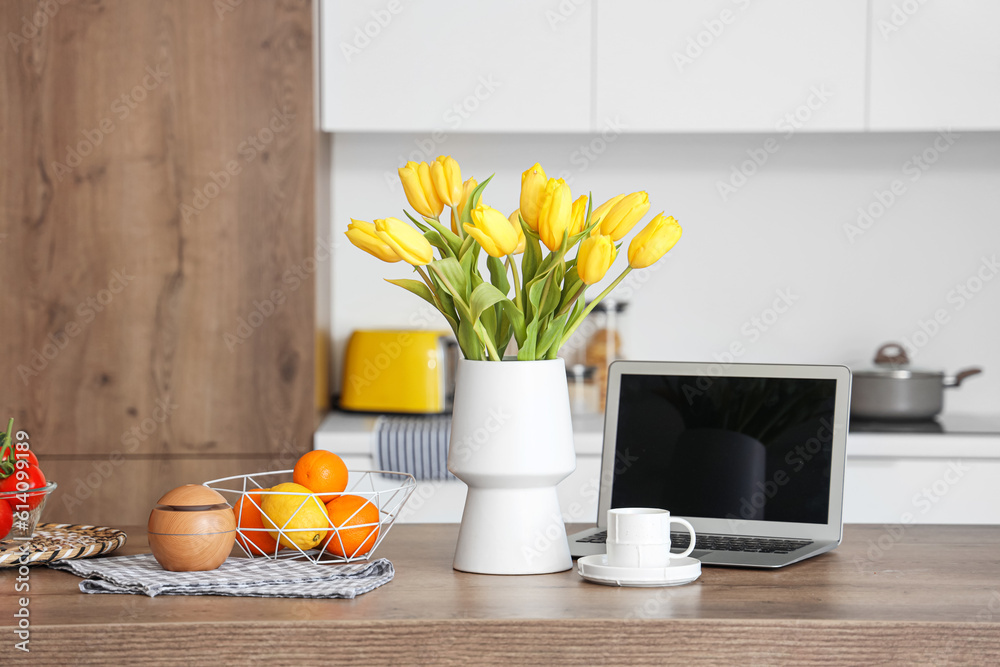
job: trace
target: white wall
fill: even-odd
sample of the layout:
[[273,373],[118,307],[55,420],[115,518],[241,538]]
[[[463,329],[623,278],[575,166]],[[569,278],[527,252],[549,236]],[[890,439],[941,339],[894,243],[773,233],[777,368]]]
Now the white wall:
[[[642,283],[635,282],[625,342],[628,357],[640,359],[706,360],[740,342],[745,351],[738,361],[866,364],[880,343],[914,336],[940,309],[948,321],[920,347],[915,364],[953,371],[968,365],[983,365],[986,373],[947,395],[947,411],[1000,413],[1000,278],[995,269],[981,269],[983,258],[1000,258],[1000,133],[965,133],[948,142],[932,134],[692,135],[609,135],[610,143],[592,136],[336,134],[333,143],[331,232],[335,243],[332,294],[333,333],[338,360],[347,336],[354,328],[419,326],[423,301],[380,279],[411,275],[404,264],[387,265],[352,247],[342,233],[351,218],[401,217],[406,202],[394,170],[407,159],[428,159],[449,153],[461,163],[464,177],[496,174],[483,199],[506,213],[516,208],[521,171],[539,160],[551,176],[563,172],[576,194],[593,190],[598,203],[617,193],[643,189],[649,192],[653,213],[664,210],[682,223],[685,237]],[[878,207],[875,192],[888,191],[896,180],[899,195],[852,244],[843,227],[857,223],[859,207]],[[759,156],[777,147],[747,181],[724,200],[718,188],[753,152]],[[763,316],[781,290],[790,291],[795,301],[766,331],[753,332],[751,318]],[[992,277],[971,300],[962,302],[954,288],[971,280],[975,289],[977,270]],[[922,172],[911,160],[922,153],[935,162]],[[628,264],[623,252],[617,266]]]

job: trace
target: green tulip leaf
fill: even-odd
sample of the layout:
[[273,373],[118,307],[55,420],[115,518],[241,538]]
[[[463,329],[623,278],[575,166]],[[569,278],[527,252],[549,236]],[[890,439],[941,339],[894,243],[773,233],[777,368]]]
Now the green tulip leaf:
[[464,205],[460,213],[460,221],[463,223],[468,223],[472,224],[471,212],[478,204],[481,198],[482,192],[495,174],[489,177],[479,184],[473,190]]
[[558,342],[562,337],[569,315],[567,314],[553,319],[542,334],[536,346],[536,358],[545,356],[550,352],[553,345],[556,345],[555,351],[558,352]]
[[459,345],[466,359],[473,360],[483,360],[483,347],[476,333],[471,319],[463,317],[460,321],[457,336]]
[[431,228],[424,224],[420,222],[412,215],[408,211],[404,209],[404,213],[417,228],[426,235],[427,232],[431,231]]
[[559,306],[560,311],[568,307],[571,302],[579,296],[585,286],[577,271],[574,269],[567,268],[566,279],[563,286]]
[[459,236],[443,225],[437,220],[433,218],[424,217],[425,222],[435,229],[447,243],[451,250],[451,255],[457,255],[462,246],[463,240]]
[[525,233],[525,248],[522,260],[522,284],[526,286],[534,277],[542,261],[542,258],[539,239],[530,229],[525,222],[521,219],[522,227]]
[[426,301],[437,307],[433,294],[426,284],[420,281],[411,279],[386,279],[386,282],[399,286],[422,298]]
[[510,284],[507,275],[507,270],[503,260],[490,256],[487,259],[487,266],[489,271],[492,284],[505,295],[509,293],[510,289]]
[[498,302],[506,315],[511,327],[514,338],[517,343],[519,348],[523,346],[526,336],[526,331],[524,315],[518,307],[514,303],[509,300]]
[[420,297],[435,307],[445,318],[457,336],[458,322],[457,317],[455,316],[453,304],[443,310],[435,300],[435,296],[427,286],[421,281],[409,279],[386,279],[386,281],[393,284],[401,287]]
[[468,253],[477,242],[472,235],[467,235],[464,240],[457,255],[460,260]]
[[425,239],[434,247],[439,249],[442,253],[442,256],[453,256],[453,253],[450,247],[444,240],[436,230],[427,230],[424,234]]
[[472,292],[470,303],[470,309],[472,312],[474,320],[479,318],[481,314],[495,304],[505,300],[509,301],[506,296],[490,283],[484,281],[477,286]]
[[524,361],[532,361],[536,359],[535,353],[540,321],[536,319],[527,326],[525,339],[523,345],[519,346],[517,359]]

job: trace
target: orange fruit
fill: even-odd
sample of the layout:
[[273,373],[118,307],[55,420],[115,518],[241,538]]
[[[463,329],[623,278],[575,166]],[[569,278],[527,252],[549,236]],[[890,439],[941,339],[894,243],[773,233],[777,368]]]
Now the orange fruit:
[[329,502],[336,496],[332,494],[342,493],[347,487],[347,465],[344,460],[335,454],[324,449],[316,449],[302,455],[295,463],[295,468],[292,472],[292,481],[305,487],[314,493],[320,494],[319,499],[325,503]]
[[[367,554],[373,547],[379,535],[380,514],[378,508],[371,500],[355,495],[335,496],[326,506],[331,522],[337,530],[333,531],[325,548],[327,552],[343,557],[361,556]],[[350,528],[359,525],[363,527]],[[363,524],[375,524],[366,526]]]
[[239,527],[237,539],[242,547],[254,555],[272,555],[283,548],[269,533],[264,530],[243,531],[246,529],[266,529],[261,516],[262,496],[261,491],[246,492],[233,510]]

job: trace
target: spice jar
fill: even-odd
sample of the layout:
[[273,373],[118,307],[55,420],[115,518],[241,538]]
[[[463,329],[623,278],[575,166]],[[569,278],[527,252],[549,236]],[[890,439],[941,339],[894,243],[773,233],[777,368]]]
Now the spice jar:
[[595,366],[594,382],[598,391],[596,410],[603,411],[606,403],[608,368],[613,361],[623,358],[621,330],[626,319],[627,303],[609,299],[605,299],[596,305],[588,318],[594,320],[595,330],[588,340],[585,352],[585,365]]

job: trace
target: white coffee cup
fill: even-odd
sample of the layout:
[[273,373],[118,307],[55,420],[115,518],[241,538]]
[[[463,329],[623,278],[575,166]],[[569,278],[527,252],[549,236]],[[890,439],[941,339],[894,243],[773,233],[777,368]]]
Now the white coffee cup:
[[[653,508],[617,508],[608,510],[607,553],[607,565],[614,567],[634,567],[641,568],[664,567],[668,565],[671,558],[687,557],[694,549],[696,535],[692,525],[684,519],[671,516],[668,510]],[[686,527],[690,535],[690,544],[684,552],[675,555],[670,552],[671,543],[670,528],[671,523],[680,523]]]

